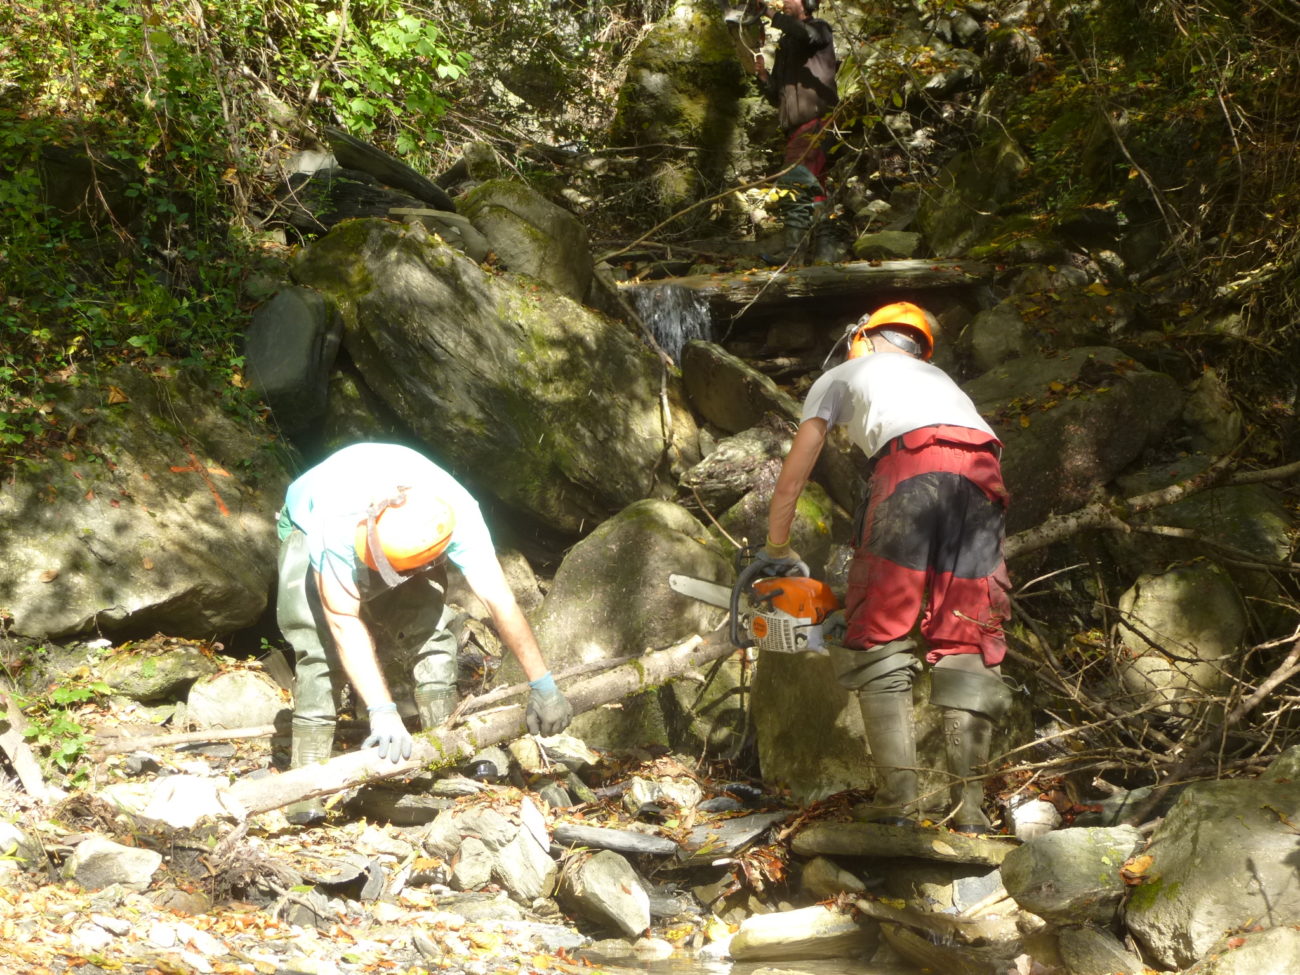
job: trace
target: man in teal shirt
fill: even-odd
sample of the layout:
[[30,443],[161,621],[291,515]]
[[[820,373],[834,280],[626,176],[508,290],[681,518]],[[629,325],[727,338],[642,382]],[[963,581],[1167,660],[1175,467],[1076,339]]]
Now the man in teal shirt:
[[[350,680],[369,712],[370,734],[362,747],[377,746],[379,758],[396,763],[410,756],[413,744],[379,663],[379,654],[409,657],[414,681],[414,702],[424,731],[437,727],[453,712],[456,703],[457,645],[446,604],[446,560],[456,566],[487,609],[502,641],[515,655],[531,686],[525,721],[530,732],[543,735],[559,734],[572,718],[571,708],[546,666],[534,634],[508,586],[477,503],[453,477],[415,450],[394,444],[359,443],[339,450],[290,484],[277,526],[280,540],[277,623],[296,655],[291,766],[298,767],[330,758],[342,679]],[[290,806],[289,817],[303,823],[324,815],[319,799]]]

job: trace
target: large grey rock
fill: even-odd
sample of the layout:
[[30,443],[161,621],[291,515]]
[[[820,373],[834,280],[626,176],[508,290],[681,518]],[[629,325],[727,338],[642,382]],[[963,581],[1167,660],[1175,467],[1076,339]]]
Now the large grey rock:
[[466,472],[472,485],[538,517],[542,522],[568,534],[586,531],[636,499],[672,492],[674,477],[698,459],[697,430],[678,384],[670,379],[661,401],[660,362],[625,326],[604,318],[549,290],[532,287],[510,275],[492,276],[417,225],[403,227],[384,221],[360,220],[339,227],[306,250],[294,267],[297,278],[335,296],[346,324],[344,344],[368,384],[447,467]]
[[[1287,561],[1291,548],[1291,516],[1276,487],[1266,484],[1246,484],[1212,488],[1139,516],[1139,521],[1189,530],[1195,536],[1240,554],[1221,563],[1243,595],[1260,603],[1277,599],[1280,593],[1272,573],[1233,563],[1254,561],[1267,562]],[[1107,538],[1107,546],[1119,563],[1132,570],[1151,573],[1163,571],[1170,563],[1204,555],[1215,558],[1215,551],[1184,540],[1135,533],[1131,536]],[[1189,479],[1204,471],[1213,458],[1203,453],[1192,453],[1173,461],[1122,475],[1116,482],[1125,497],[1143,494]],[[1257,605],[1256,611],[1268,611],[1265,605]]]
[[1008,534],[1037,525],[1052,512],[1068,512],[1080,507],[1161,436],[1181,410],[1182,394],[1176,382],[1166,374],[1150,371],[1114,348],[1083,347],[1056,355],[1029,355],[1002,365],[966,384],[964,388],[1004,442],[1003,474],[1012,499],[1008,514]]
[[969,152],[961,153],[948,163],[939,174],[937,191],[923,195],[917,215],[917,225],[924,234],[930,249],[939,258],[961,255],[987,231],[996,219],[992,214],[998,203],[1011,199],[1019,191],[1021,174],[1030,164],[1011,137],[1003,135]]
[[162,856],[155,851],[122,845],[100,836],[92,836],[80,842],[64,863],[62,870],[63,876],[74,881],[85,890],[99,890],[116,883],[131,891],[141,891],[148,887],[155,873],[162,863]]
[[683,381],[691,403],[704,419],[731,433],[738,433],[761,423],[768,414],[797,423],[801,414],[800,405],[788,394],[778,388],[773,380],[754,369],[715,343],[695,339],[684,346],[681,362]]
[[[677,593],[667,587],[670,573],[680,573],[730,586],[733,571],[727,559],[712,545],[705,527],[684,508],[666,501],[644,500],[629,506],[578,542],[566,555],[534,620],[534,629],[549,665],[556,670],[601,659],[641,654],[650,649],[666,649],[696,634],[707,634],[722,620],[724,611]],[[568,732],[599,748],[667,739],[657,694],[651,693],[626,701],[620,710],[598,709],[577,716]],[[510,682],[523,678],[516,661],[503,661],[502,679]]]
[[1252,931],[1226,938],[1212,948],[1203,961],[1186,970],[1188,975],[1291,975],[1300,970],[1300,931],[1293,925],[1283,925],[1260,931]]
[[496,861],[493,868],[493,876],[517,901],[526,905],[541,897],[549,896],[554,888],[559,869],[558,865],[550,856],[546,845],[540,841],[528,830],[520,830],[510,842],[496,852]]
[[266,401],[279,428],[290,436],[310,431],[325,415],[330,375],[342,337],[343,324],[335,309],[320,293],[307,288],[289,286],[254,311],[244,342],[245,366],[251,388]]
[[561,874],[558,897],[570,910],[597,923],[615,928],[627,937],[636,938],[647,930],[651,920],[648,896],[636,872],[624,857],[611,851],[600,851],[588,857],[578,857],[567,864]]
[[97,669],[99,678],[117,693],[136,701],[149,703],[180,696],[194,681],[217,672],[219,665],[196,646],[165,644],[161,646],[148,645],[115,651],[100,663]]
[[1119,869],[1142,845],[1142,836],[1134,827],[1124,827],[1085,829],[1073,828],[1056,831],[1034,838],[1008,853],[1001,865],[1002,882],[1009,895],[1024,909],[1047,920],[1063,923],[1094,922],[1104,924],[1111,922],[1127,889]]
[[1116,624],[1115,643],[1124,649],[1117,659],[1118,679],[1127,696],[1125,706],[1158,711],[1166,716],[1187,718],[1205,712],[1209,698],[1227,689],[1238,666],[1234,660],[1243,646],[1249,621],[1240,595],[1226,573],[1211,564],[1200,562],[1176,566],[1161,574],[1141,576],[1120,598],[1118,609],[1123,624]]
[[198,679],[190,688],[186,700],[186,718],[195,729],[224,728],[241,728],[260,725],[275,724],[282,713],[291,710],[291,700],[288,694],[263,672],[250,670],[231,670]]
[[1065,925],[1057,932],[1057,948],[1071,975],[1142,975],[1147,970],[1139,958],[1130,951],[1109,931],[1089,925]]
[[585,297],[593,275],[593,264],[585,226],[571,213],[548,200],[524,183],[501,179],[483,183],[462,197],[459,204],[461,211],[483,235],[507,270],[543,281],[561,294],[580,302]]
[[[658,217],[675,213],[716,189],[744,147],[740,99],[746,84],[718,4],[710,0],[676,0],[668,14],[657,21],[631,55],[615,109],[611,138],[619,145],[654,147],[640,191],[650,213]],[[683,215],[677,226],[701,224],[708,219],[707,207]]]
[[1131,891],[1125,910],[1125,924],[1157,967],[1183,969],[1203,958],[1221,938],[1246,926],[1300,924],[1300,886],[1296,879],[1296,863],[1300,855],[1300,835],[1284,825],[1300,820],[1300,784],[1248,779],[1195,783],[1187,787],[1154,832],[1146,852],[1154,858],[1141,884]]
[[12,617],[10,632],[33,637],[57,638],[98,631],[96,635],[155,633],[206,639],[251,625],[264,611],[275,570],[276,539],[273,520],[290,477],[263,428],[224,409],[221,390],[170,360],[155,359],[144,368],[126,365],[101,369],[97,383],[51,385],[48,390],[49,418],[65,431],[77,430],[77,441],[37,460],[18,460],[16,477],[0,494],[0,603]]

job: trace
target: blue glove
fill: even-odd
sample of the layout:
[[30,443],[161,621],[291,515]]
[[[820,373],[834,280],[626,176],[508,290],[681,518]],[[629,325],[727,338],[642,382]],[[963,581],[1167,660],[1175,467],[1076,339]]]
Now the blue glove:
[[381,760],[386,758],[394,764],[411,757],[413,746],[413,738],[406,728],[394,702],[369,708],[370,726],[370,734],[362,744],[363,748],[376,746]]
[[810,576],[809,567],[788,544],[775,545],[770,541],[756,553],[752,562],[742,572],[740,578],[741,585],[747,585],[760,578],[791,576]]
[[530,692],[525,721],[530,733],[535,735],[548,736],[560,733],[571,721],[573,714],[571,706],[556,684],[552,675],[549,671],[542,677],[529,682]]

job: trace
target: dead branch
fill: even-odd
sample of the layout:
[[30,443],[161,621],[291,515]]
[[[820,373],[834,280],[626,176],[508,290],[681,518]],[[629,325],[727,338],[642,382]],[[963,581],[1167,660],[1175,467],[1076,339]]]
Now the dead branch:
[[[526,734],[523,707],[513,706],[480,715],[471,715],[462,727],[439,734],[419,735],[411,758],[396,764],[378,760],[374,751],[367,749],[340,755],[327,762],[295,769],[277,776],[238,780],[222,790],[219,806],[242,810],[245,816],[269,811],[303,799],[325,796],[371,782],[433,768],[441,768],[470,759],[480,748]],[[646,654],[634,661],[564,689],[576,715],[641,693],[736,650],[724,637],[694,637],[678,646]],[[215,807],[210,814],[221,817],[225,810]]]
[[1106,499],[1094,502],[1072,512],[1051,516],[1038,526],[1015,534],[1006,540],[1003,553],[1009,561],[1046,547],[1086,530],[1101,529],[1128,532],[1138,529],[1127,520],[1131,517],[1181,500],[1215,486],[1233,486],[1286,480],[1300,474],[1300,462],[1269,469],[1228,473],[1232,458],[1230,454],[1219,458],[1204,471],[1184,481],[1128,499]]
[[1277,687],[1300,672],[1300,639],[1297,639],[1284,659],[1264,681],[1249,695],[1245,697],[1223,718],[1222,722],[1207,730],[1166,773],[1147,799],[1138,805],[1125,821],[1130,824],[1140,824],[1153,810],[1161,800],[1164,791],[1172,785],[1184,780],[1218,738],[1238,724]]

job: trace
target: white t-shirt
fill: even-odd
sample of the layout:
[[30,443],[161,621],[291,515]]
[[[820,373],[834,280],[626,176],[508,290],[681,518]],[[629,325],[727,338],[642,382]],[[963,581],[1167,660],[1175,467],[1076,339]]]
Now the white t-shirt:
[[869,458],[892,439],[918,428],[942,424],[969,428],[994,434],[967,394],[941,369],[921,360],[901,354],[877,353],[845,362],[826,372],[814,383],[804,402],[802,420],[820,417],[831,426],[841,424],[847,427],[851,439]]
[[365,519],[369,504],[394,495],[399,485],[432,485],[451,508],[456,519],[445,557],[468,575],[496,561],[495,549],[476,500],[449,474],[418,452],[404,446],[381,443],[359,443],[341,449],[300,476],[289,486],[277,531],[282,541],[295,526],[306,535],[310,562],[319,573],[329,565],[336,576],[356,592],[370,592],[378,586],[379,574],[370,572],[357,557],[354,547],[356,526]]

